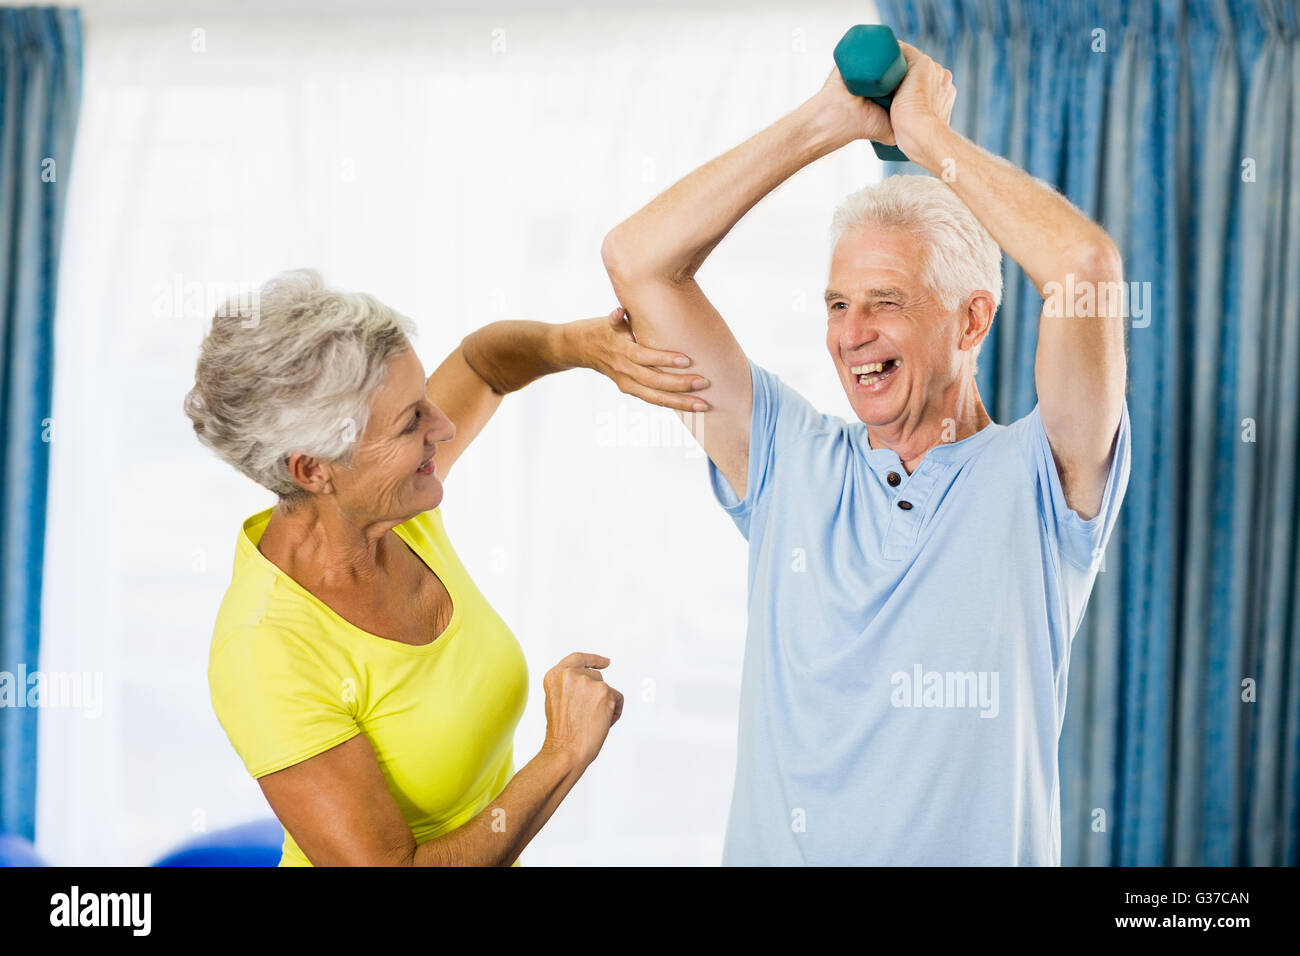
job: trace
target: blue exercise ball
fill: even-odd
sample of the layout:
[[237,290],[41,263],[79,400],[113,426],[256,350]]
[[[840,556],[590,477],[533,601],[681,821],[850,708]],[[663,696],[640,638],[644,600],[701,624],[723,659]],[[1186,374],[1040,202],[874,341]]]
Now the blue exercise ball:
[[14,834],[0,834],[0,867],[41,867],[49,865],[36,853],[34,845],[24,837]]
[[200,835],[186,842],[152,865],[158,867],[253,867],[278,866],[284,835],[283,828],[276,818],[248,823]]

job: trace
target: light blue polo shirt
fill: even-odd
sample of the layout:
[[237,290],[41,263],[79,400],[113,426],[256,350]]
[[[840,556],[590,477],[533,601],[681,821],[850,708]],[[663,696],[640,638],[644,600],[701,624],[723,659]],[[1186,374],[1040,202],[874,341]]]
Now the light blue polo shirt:
[[893,450],[870,448],[865,424],[820,413],[779,378],[751,361],[753,404],[746,497],[740,501],[711,461],[707,467],[714,494],[749,542],[749,608],[740,702],[737,767],[722,864],[726,865],[1060,865],[1058,746],[1066,700],[1069,653],[1127,487],[1130,459],[1127,402],[1099,515],[1086,522],[1067,507],[1038,409],[1010,425],[990,424],[972,437],[932,448],[910,476]]

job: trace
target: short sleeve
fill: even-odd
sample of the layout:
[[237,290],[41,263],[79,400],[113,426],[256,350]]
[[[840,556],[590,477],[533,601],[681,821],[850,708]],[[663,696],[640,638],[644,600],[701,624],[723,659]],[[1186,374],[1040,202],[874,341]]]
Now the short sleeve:
[[1015,431],[1038,482],[1040,511],[1048,527],[1054,529],[1061,556],[1079,570],[1090,571],[1098,565],[1107,545],[1125,495],[1130,473],[1130,424],[1127,400],[1123,404],[1111,462],[1098,514],[1086,521],[1067,505],[1052,451],[1042,423],[1038,403],[1028,416],[1016,423]]
[[753,404],[750,429],[747,480],[744,498],[738,498],[727,480],[712,461],[708,461],[709,480],[716,500],[732,518],[743,535],[748,539],[750,520],[756,507],[766,494],[774,472],[776,459],[792,443],[823,427],[829,416],[817,411],[809,401],[771,372],[749,360],[753,392]]
[[326,671],[307,643],[297,635],[267,625],[235,631],[214,647],[209,664],[209,681],[212,704],[222,726],[249,773],[256,778],[305,760],[341,743],[360,732],[352,711],[355,697],[347,681]]

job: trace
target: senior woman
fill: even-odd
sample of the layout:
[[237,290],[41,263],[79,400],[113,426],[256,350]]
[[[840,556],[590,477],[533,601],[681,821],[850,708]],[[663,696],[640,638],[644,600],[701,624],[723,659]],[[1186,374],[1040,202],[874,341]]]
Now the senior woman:
[[690,392],[707,384],[700,377],[655,369],[690,364],[686,357],[637,345],[621,313],[560,325],[516,321],[492,323],[470,334],[428,379],[410,344],[411,322],[369,295],[328,290],[313,269],[281,274],[259,290],[252,307],[225,309],[211,324],[185,406],[200,440],[230,464],[277,495],[276,505],[245,520],[238,534],[232,580],[219,610],[210,651],[209,680],[213,707],[231,742],[286,830],[280,865],[517,865],[519,856],[598,754],[624,700],[600,675],[609,659],[591,653],[571,653],[544,675],[547,733],[538,754],[515,773],[512,737],[527,699],[527,671],[520,645],[471,580],[447,538],[441,514],[443,480],[505,395],[546,374],[577,366],[596,369],[648,402],[689,410],[707,407]]

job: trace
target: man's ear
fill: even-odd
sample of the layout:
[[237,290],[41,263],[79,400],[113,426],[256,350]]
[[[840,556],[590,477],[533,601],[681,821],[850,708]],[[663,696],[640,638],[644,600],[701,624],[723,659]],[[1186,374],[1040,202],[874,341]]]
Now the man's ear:
[[329,494],[333,492],[332,470],[331,466],[311,456],[298,452],[291,454],[287,463],[289,472],[294,481],[307,492],[317,495]]
[[961,344],[964,349],[973,349],[983,341],[990,329],[996,309],[991,294],[982,290],[974,293],[969,297],[962,312],[962,331]]

